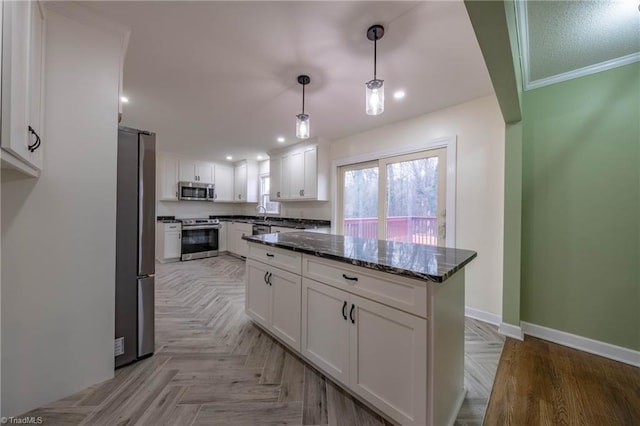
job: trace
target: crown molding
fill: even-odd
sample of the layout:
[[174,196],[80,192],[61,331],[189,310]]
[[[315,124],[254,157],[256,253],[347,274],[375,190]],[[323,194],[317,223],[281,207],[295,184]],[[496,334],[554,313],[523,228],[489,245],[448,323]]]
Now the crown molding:
[[530,54],[529,35],[527,5],[527,0],[516,0],[516,18],[517,22],[522,64],[523,90],[527,91],[569,80],[593,74],[634,63],[640,61],[640,52],[635,53],[624,56],[563,73],[532,81],[530,78]]
[[564,73],[533,81],[527,81],[525,84],[525,90],[530,90],[569,80],[597,73],[626,65],[640,61],[640,52],[617,58]]

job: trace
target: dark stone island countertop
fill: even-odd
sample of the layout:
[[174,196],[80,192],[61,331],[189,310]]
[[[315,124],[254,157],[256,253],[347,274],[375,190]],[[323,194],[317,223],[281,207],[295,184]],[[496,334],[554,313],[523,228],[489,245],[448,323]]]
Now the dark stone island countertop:
[[210,215],[209,219],[219,219],[220,221],[235,222],[239,222],[265,225],[299,229],[308,229],[331,228],[331,222],[327,220],[308,219],[296,218],[288,218],[267,216],[266,220],[261,216],[219,215]]
[[436,282],[443,282],[466,265],[477,256],[476,252],[468,250],[448,248],[408,243],[369,239],[330,234],[322,234],[307,232],[292,232],[287,233],[246,236],[242,237],[248,241],[300,252],[392,274]]

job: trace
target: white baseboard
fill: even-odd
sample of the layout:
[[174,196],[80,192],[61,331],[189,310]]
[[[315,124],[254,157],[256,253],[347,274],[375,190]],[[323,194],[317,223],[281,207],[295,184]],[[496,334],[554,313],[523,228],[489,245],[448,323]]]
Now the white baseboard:
[[529,335],[590,353],[635,366],[640,368],[640,351],[637,351],[606,343],[580,336],[526,322],[522,322],[522,328],[525,334]]
[[494,325],[498,326],[501,322],[501,316],[499,315],[466,306],[465,309],[465,316],[485,322]]
[[499,333],[504,335],[508,337],[522,341],[524,340],[523,327],[501,322],[498,329]]

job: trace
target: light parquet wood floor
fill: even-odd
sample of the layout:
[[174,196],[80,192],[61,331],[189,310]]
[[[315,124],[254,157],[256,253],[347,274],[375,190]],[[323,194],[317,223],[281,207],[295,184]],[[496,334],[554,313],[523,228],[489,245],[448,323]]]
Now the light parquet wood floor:
[[[228,256],[156,266],[156,352],[152,357],[115,371],[115,378],[83,390],[76,394],[25,414],[29,416],[43,416],[44,424],[53,425],[258,425],[388,425],[387,421],[333,384],[251,323],[244,313],[244,288],[245,262]],[[469,392],[455,424],[462,425],[481,425],[503,343],[503,339],[493,326],[467,319],[466,325],[465,384]]]

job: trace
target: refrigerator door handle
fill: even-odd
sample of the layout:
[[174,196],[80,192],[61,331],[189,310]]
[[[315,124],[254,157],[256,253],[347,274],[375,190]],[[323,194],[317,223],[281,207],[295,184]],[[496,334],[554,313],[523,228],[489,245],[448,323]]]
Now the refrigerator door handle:
[[144,357],[150,355],[154,352],[155,339],[154,338],[155,331],[154,298],[154,276],[143,277],[138,279],[138,343],[137,354],[138,358]]
[[155,260],[155,164],[156,160],[155,151],[155,135],[150,135],[143,133],[139,133],[138,138],[139,159],[138,182],[138,276],[144,276],[154,274]]

